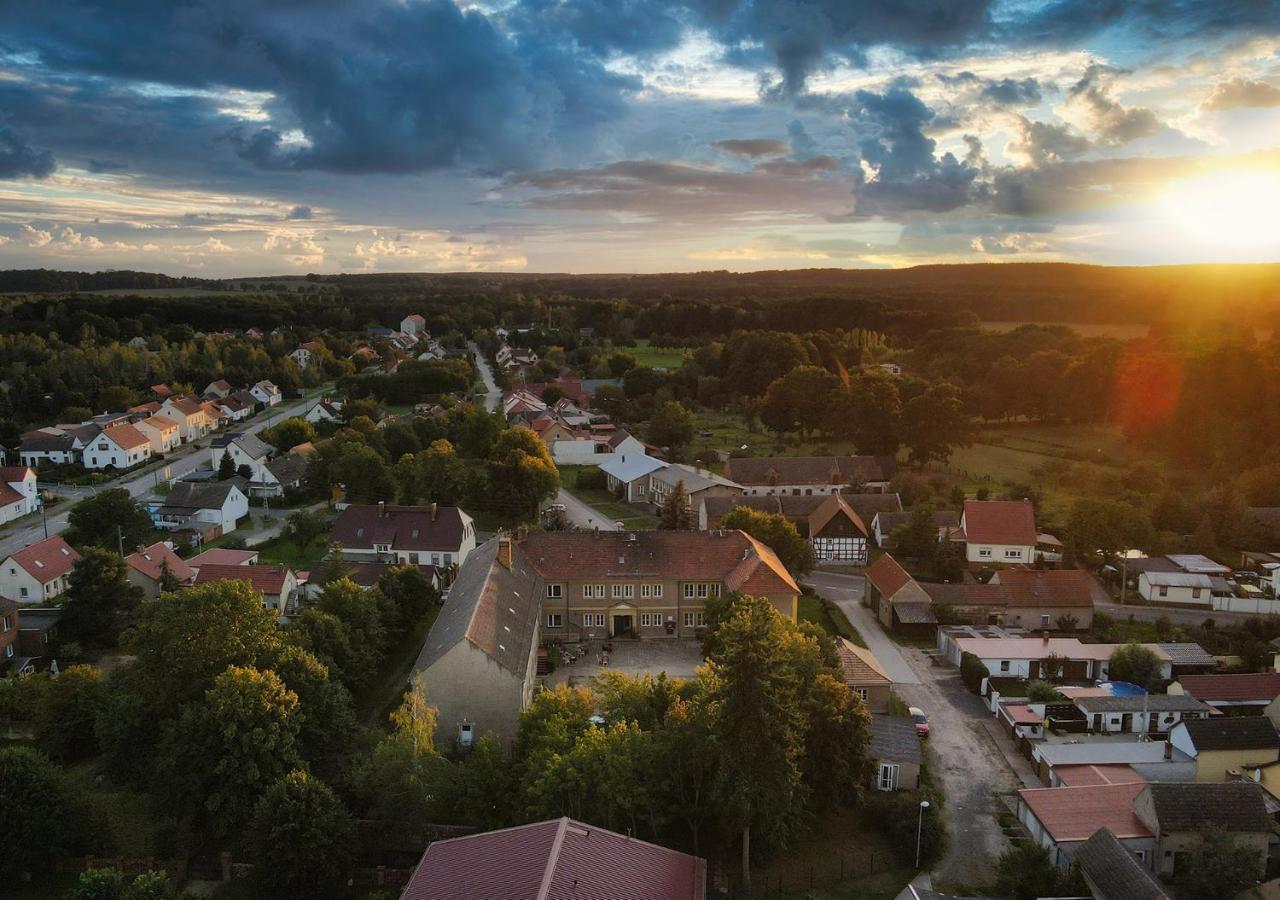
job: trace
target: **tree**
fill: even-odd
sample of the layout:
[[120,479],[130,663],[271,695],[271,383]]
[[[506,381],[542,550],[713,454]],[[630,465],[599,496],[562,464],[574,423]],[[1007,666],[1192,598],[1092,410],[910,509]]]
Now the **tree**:
[[551,383],[544,388],[541,397],[542,401],[549,406],[554,406],[557,402],[565,397],[565,393],[561,387]]
[[659,510],[659,528],[663,530],[695,530],[697,526],[697,517],[691,507],[683,480],[678,480],[664,499]]
[[177,889],[167,872],[163,870],[138,874],[131,882],[118,870],[110,868],[92,868],[81,873],[69,896],[73,900],[174,900],[177,896]]
[[932,503],[919,503],[912,509],[909,517],[900,534],[894,534],[898,547],[903,556],[929,563],[936,557],[939,543],[938,527],[935,521],[935,509]]
[[344,485],[348,502],[363,503],[373,503],[381,501],[394,501],[396,497],[396,484],[390,469],[379,452],[369,445],[355,441],[351,441],[342,445],[335,459],[330,464],[329,476],[331,483]]
[[1061,700],[1062,696],[1054,685],[1047,681],[1039,680],[1032,680],[1027,687],[1027,699],[1032,702],[1056,702]]
[[236,476],[236,465],[230,453],[224,452],[220,458],[217,473],[217,480],[224,481]]
[[73,850],[78,836],[78,823],[74,817],[72,800],[61,771],[43,754],[25,747],[0,748],[0,844],[5,848],[0,857],[0,875],[10,880],[23,872],[39,871]]
[[215,835],[223,838],[246,823],[256,801],[270,785],[301,764],[297,739],[300,723],[297,695],[288,689],[273,671],[232,665],[216,678],[202,701],[188,705],[171,728],[157,768],[174,810],[191,815]]
[[315,604],[316,610],[334,616],[340,623],[350,647],[350,657],[342,666],[343,673],[349,686],[354,688],[368,683],[381,663],[385,652],[386,632],[381,617],[377,595],[372,591],[366,591],[346,577],[326,584]]
[[125,489],[109,489],[83,500],[72,507],[68,519],[69,527],[64,536],[70,544],[80,548],[88,545],[117,550],[120,546],[131,548],[142,545],[153,532],[153,526],[149,515]]
[[302,417],[292,417],[282,421],[270,429],[262,438],[270,444],[282,450],[287,450],[303,443],[314,441],[317,435],[312,424]]
[[416,485],[423,500],[444,505],[456,505],[462,496],[466,481],[466,466],[458,456],[453,446],[447,439],[437,439],[414,457]]
[[923,463],[947,460],[953,449],[970,442],[970,422],[957,388],[949,383],[934,384],[907,402],[903,409],[902,421],[905,445],[909,448],[911,462]]
[[392,568],[380,577],[378,583],[378,590],[396,612],[396,623],[402,627],[407,626],[417,621],[438,603],[439,593],[416,566],[398,566]]
[[317,510],[300,509],[290,514],[286,520],[285,537],[297,544],[299,549],[304,552],[318,539],[327,534],[329,526],[327,518],[324,514]]
[[637,363],[636,357],[628,353],[619,351],[612,354],[608,360],[608,365],[611,377],[616,378],[622,378],[627,372],[636,367]]
[[818,366],[804,365],[792,370],[770,384],[766,392],[761,410],[761,421],[770,429],[779,432],[798,431],[803,440],[810,432],[821,428],[829,421],[832,404],[842,391],[842,384],[834,374]]
[[373,817],[390,821],[432,821],[439,806],[437,799],[447,766],[434,747],[434,734],[437,722],[437,709],[429,704],[424,684],[420,676],[403,696],[401,704],[391,715],[392,731],[378,743],[368,761],[361,769],[358,778]]
[[94,755],[98,748],[94,725],[105,704],[105,686],[101,673],[91,666],[77,665],[63,670],[56,678],[52,678],[43,693],[36,719],[36,740],[39,746],[55,760],[65,761],[81,759]]
[[981,687],[982,680],[990,677],[990,672],[980,658],[970,652],[963,652],[961,658],[960,673],[963,684],[973,693],[978,693]]
[[658,406],[651,418],[648,432],[650,441],[658,446],[668,448],[673,458],[679,458],[683,450],[693,439],[695,426],[695,415],[682,404],[676,401],[666,401]]
[[999,895],[1010,897],[1014,900],[1037,900],[1042,897],[1057,896],[1060,876],[1058,868],[1051,862],[1047,849],[1035,843],[1024,841],[1010,846],[1000,857],[994,891]]
[[81,558],[73,564],[65,596],[61,626],[67,639],[79,641],[84,644],[97,647],[110,647],[116,644],[120,630],[142,601],[142,591],[127,580],[128,566],[120,556],[98,547],[85,547]]
[[1264,873],[1264,858],[1253,848],[1239,842],[1235,836],[1219,827],[1211,827],[1203,832],[1202,843],[1195,862],[1178,880],[1178,897],[1188,900],[1229,900],[1241,894],[1261,879]]
[[1111,680],[1129,682],[1150,689],[1157,687],[1161,679],[1161,663],[1156,654],[1148,648],[1135,642],[1131,642],[1114,650],[1110,656],[1108,673]]
[[744,597],[735,605],[732,614],[719,629],[717,652],[707,663],[706,687],[716,707],[715,732],[721,753],[714,787],[726,828],[741,834],[742,882],[749,893],[752,831],[775,843],[783,843],[796,827],[803,805],[801,762],[803,751],[801,718],[792,701],[796,692],[795,674],[783,661],[785,623],[766,598]]
[[724,529],[740,529],[770,547],[778,556],[783,565],[794,575],[802,575],[811,570],[814,563],[812,548],[809,542],[800,535],[794,524],[782,515],[739,506],[734,508],[720,520],[720,527]]
[[531,429],[523,427],[512,427],[502,432],[487,466],[490,495],[498,501],[503,519],[508,524],[536,521],[539,506],[560,489],[560,476],[546,446]]
[[1068,519],[1068,545],[1077,556],[1092,562],[1099,562],[1116,556],[1128,550],[1147,547],[1154,538],[1152,525],[1146,511],[1118,501],[1093,498],[1083,498],[1076,501]]
[[832,420],[826,425],[830,432],[851,437],[860,452],[873,455],[895,455],[900,445],[902,407],[898,388],[890,379],[879,377],[861,377],[852,383],[831,409]]
[[256,804],[250,829],[255,865],[254,877],[267,896],[294,897],[332,896],[342,892],[345,868],[352,858],[355,830],[350,816],[334,792],[324,783],[302,770],[294,770],[272,784]]

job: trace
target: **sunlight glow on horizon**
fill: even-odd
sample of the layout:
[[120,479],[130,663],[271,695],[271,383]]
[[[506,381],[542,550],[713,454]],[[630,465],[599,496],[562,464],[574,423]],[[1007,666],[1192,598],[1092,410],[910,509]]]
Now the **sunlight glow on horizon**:
[[1266,247],[1280,248],[1280,229],[1275,220],[1275,209],[1280,206],[1280,171],[1260,169],[1233,169],[1172,182],[1163,197],[1163,204],[1179,226],[1204,242],[1241,250],[1254,250]]

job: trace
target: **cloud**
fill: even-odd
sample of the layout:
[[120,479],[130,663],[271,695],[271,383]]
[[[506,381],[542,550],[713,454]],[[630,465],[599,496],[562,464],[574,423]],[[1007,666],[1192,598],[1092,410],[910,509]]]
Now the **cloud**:
[[53,227],[48,230],[36,228],[28,222],[21,226],[27,247],[51,253],[80,253],[104,251],[135,251],[140,249],[138,245],[120,241],[104,241],[97,236],[77,231],[69,226],[63,226],[60,231]]
[[1099,64],[1089,66],[1079,81],[1071,87],[1068,93],[1068,103],[1082,110],[1088,127],[1096,134],[1096,139],[1102,144],[1119,145],[1158,133],[1164,126],[1150,109],[1138,107],[1126,107],[1114,100],[1111,94],[1114,80],[1125,71]]
[[1087,138],[1072,131],[1069,126],[1036,121],[1020,116],[1018,120],[1018,136],[1006,145],[1005,154],[1023,157],[1032,166],[1039,167],[1048,162],[1057,162],[1079,157],[1090,149],[1091,143]]
[[41,248],[50,244],[53,240],[53,235],[50,231],[37,229],[29,224],[22,224],[22,232],[28,237],[27,246],[34,248]]
[[950,90],[965,92],[963,99],[978,102],[987,107],[1008,107],[1023,108],[1037,105],[1043,97],[1039,80],[1030,76],[1019,79],[1008,77],[997,79],[982,77],[971,71],[966,70],[954,75],[943,74],[938,76],[939,81]]
[[1200,109],[1206,111],[1220,112],[1242,107],[1266,108],[1280,106],[1280,88],[1266,82],[1237,77],[1217,84],[1210,96],[1200,104]]
[[434,232],[406,232],[388,237],[374,230],[369,238],[356,243],[353,251],[354,257],[362,269],[369,271],[380,269],[385,265],[388,270],[469,271],[522,269],[527,266],[527,258],[518,250],[499,241],[472,240],[463,235]]
[[302,205],[298,205],[291,208],[285,217],[289,220],[310,220],[313,216],[313,211],[310,206]]
[[1021,232],[1016,232],[1002,235],[982,235],[972,238],[971,246],[974,251],[990,255],[1009,255],[1023,253],[1047,252],[1051,246],[1043,240]]
[[733,139],[713,142],[712,146],[731,154],[754,158],[757,157],[782,155],[791,152],[791,146],[783,141],[768,139]]
[[43,179],[52,174],[56,166],[55,158],[52,152],[46,149],[37,149],[24,142],[15,131],[8,127],[0,125],[0,179],[11,179],[25,177]]
[[317,242],[313,233],[298,233],[280,230],[275,230],[268,233],[263,245],[263,251],[286,258],[296,266],[319,267],[324,263],[325,249]]

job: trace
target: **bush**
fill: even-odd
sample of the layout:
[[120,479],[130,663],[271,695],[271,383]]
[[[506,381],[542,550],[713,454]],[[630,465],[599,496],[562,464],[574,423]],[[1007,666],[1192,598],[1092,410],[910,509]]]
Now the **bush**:
[[962,656],[960,670],[962,681],[969,690],[976,694],[980,692],[983,679],[990,677],[990,672],[982,661],[972,653],[964,652]]
[[[920,860],[922,868],[927,869],[944,855],[947,844],[947,834],[941,796],[932,790],[920,792],[877,793],[867,801],[863,808],[864,821],[886,837],[902,866],[914,866],[917,852],[917,829],[920,828]],[[930,805],[921,818],[920,803],[926,799]]]
[[1033,680],[1028,685],[1026,697],[1031,702],[1054,702],[1062,699],[1062,695],[1058,691],[1056,687],[1050,683],[1042,680]]
[[581,489],[607,489],[607,477],[604,471],[596,467],[587,467],[580,469],[577,473],[576,486]]

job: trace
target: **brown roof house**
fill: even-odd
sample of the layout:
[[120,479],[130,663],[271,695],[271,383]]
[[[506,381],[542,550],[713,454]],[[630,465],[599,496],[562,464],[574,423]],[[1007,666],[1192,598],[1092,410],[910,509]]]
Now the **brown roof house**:
[[128,568],[127,577],[129,582],[141,589],[145,598],[154,599],[165,590],[166,582],[179,586],[191,583],[195,577],[195,571],[188,562],[182,559],[164,542],[158,542],[148,547],[140,547],[136,552],[124,558]]
[[782,515],[795,525],[801,536],[807,538],[813,550],[815,563],[820,566],[865,566],[867,561],[868,529],[862,518],[842,494],[801,495],[778,494],[774,495],[707,497],[699,504],[699,529],[713,530],[719,527],[720,520],[735,508],[740,506],[763,512]]
[[62,594],[68,588],[70,571],[81,556],[60,536],[55,535],[16,551],[0,564],[0,595],[17,601],[22,604],[45,603]]
[[1254,853],[1254,866],[1250,876],[1261,879],[1265,872],[1272,825],[1266,813],[1262,787],[1251,782],[1234,781],[1223,783],[1151,783],[1134,800],[1134,812],[1154,837],[1151,865],[1158,876],[1174,878],[1195,865],[1208,828],[1226,831],[1237,845],[1250,848]]
[[1280,761],[1280,734],[1269,719],[1263,716],[1245,717],[1215,716],[1210,718],[1187,719],[1174,726],[1169,735],[1170,745],[1196,761],[1196,782],[1221,782],[1237,776],[1245,767]]
[[869,649],[860,647],[842,637],[837,639],[836,650],[846,685],[863,700],[869,711],[873,713],[889,713],[892,680]]
[[356,562],[397,562],[405,564],[442,566],[461,565],[476,547],[476,531],[473,519],[459,508],[451,506],[398,506],[380,503],[376,505],[351,505],[345,508],[334,522],[330,534],[330,542],[340,545],[343,558]]
[[1093,602],[1089,577],[1084,571],[1071,569],[1053,570],[1006,569],[997,572],[988,584],[931,585],[927,587],[936,604],[947,606],[945,617],[949,623],[977,625],[1011,625],[1031,630],[1086,631],[1092,626]]
[[1075,852],[1074,859],[1095,900],[1170,900],[1170,895],[1150,873],[1136,855],[1124,847],[1110,829],[1102,826]]
[[706,896],[706,863],[703,859],[566,818],[434,842],[426,850],[400,900],[574,900],[704,900]]
[[914,721],[909,718],[875,714],[872,718],[868,755],[874,761],[873,786],[880,791],[913,790],[918,789],[920,771],[923,761],[920,740]]
[[966,561],[972,569],[995,565],[1029,565],[1034,563],[1038,538],[1033,507],[1029,500],[1011,501],[965,500],[959,531],[953,534],[953,540],[964,541]]
[[725,476],[743,487],[748,496],[786,494],[795,496],[840,493],[851,485],[859,485],[870,491],[886,491],[896,466],[893,457],[857,456],[814,457],[731,458],[726,462]]
[[1280,673],[1274,672],[1255,673],[1195,675],[1184,675],[1169,686],[1168,693],[1186,693],[1222,712],[1237,716],[1261,716],[1280,695]]
[[265,608],[277,611],[283,616],[296,612],[299,587],[298,577],[288,566],[276,564],[223,565],[205,563],[196,570],[194,582],[197,586],[220,581],[243,581],[263,595],[263,604]]
[[916,636],[928,636],[934,633],[937,623],[932,607],[932,599],[923,587],[889,554],[883,554],[866,569],[864,602],[873,610],[884,626],[902,634]]
[[438,708],[436,741],[439,745],[469,747],[481,734],[492,733],[505,741],[514,738],[521,713],[530,704],[537,681],[537,665],[544,580],[512,537],[503,534],[476,548],[461,567],[438,616],[426,638],[414,669],[414,678],[421,681],[432,704]]

